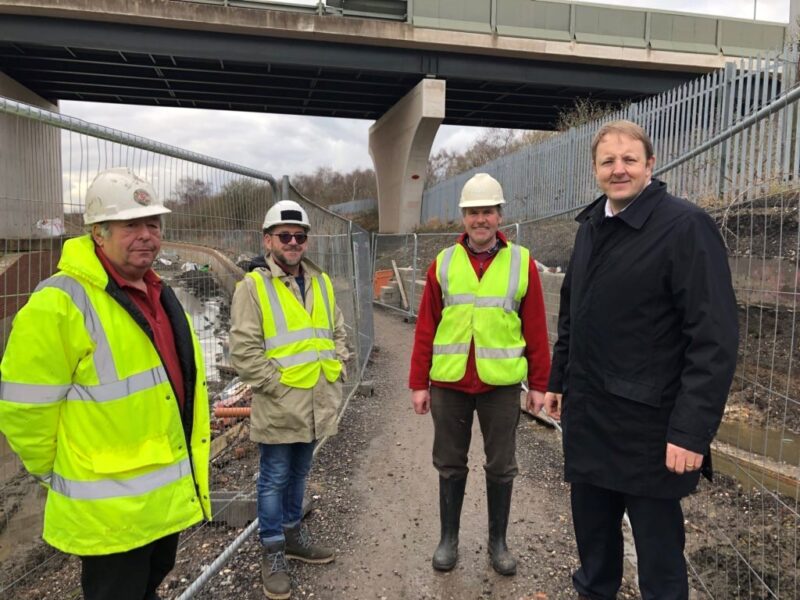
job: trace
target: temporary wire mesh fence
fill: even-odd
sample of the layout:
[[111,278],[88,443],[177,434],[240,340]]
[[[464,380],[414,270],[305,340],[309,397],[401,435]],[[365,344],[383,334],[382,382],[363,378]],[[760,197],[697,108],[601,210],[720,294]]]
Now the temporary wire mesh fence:
[[798,213],[800,209],[800,187],[796,181],[772,191],[745,190],[727,206],[709,209],[725,238],[739,309],[740,344],[737,369],[722,424],[713,447],[713,464],[718,474],[714,483],[686,502],[686,516],[690,524],[686,555],[702,588],[715,598],[800,598],[800,582],[798,575],[800,516],[798,509],[800,470],[800,380],[797,371],[800,349],[798,345],[798,306],[800,302],[800,263],[798,259]]
[[[83,233],[82,215],[86,190],[97,173],[110,167],[128,167],[151,183],[173,213],[166,216],[163,247],[154,267],[174,289],[190,317],[202,345],[210,394],[220,392],[235,374],[227,359],[231,293],[253,256],[263,253],[261,228],[265,211],[278,196],[295,199],[307,209],[312,227],[308,253],[330,275],[348,332],[351,355],[345,392],[348,398],[356,388],[372,347],[370,235],[345,219],[313,204],[284,180],[281,186],[268,174],[165,145],[0,97],[0,226],[0,358],[5,347],[13,319],[38,284],[55,271],[64,240]],[[79,581],[62,581],[53,586],[59,569],[70,560],[35,539],[40,536],[44,491],[29,478],[4,439],[0,436],[0,560],[5,564],[0,579],[0,597],[37,597],[79,596]],[[251,479],[235,490],[228,501],[215,504],[216,514],[254,489]],[[183,537],[178,558],[179,562],[193,553],[198,527]],[[228,462],[223,450],[212,463],[212,479],[221,469],[214,464]]]

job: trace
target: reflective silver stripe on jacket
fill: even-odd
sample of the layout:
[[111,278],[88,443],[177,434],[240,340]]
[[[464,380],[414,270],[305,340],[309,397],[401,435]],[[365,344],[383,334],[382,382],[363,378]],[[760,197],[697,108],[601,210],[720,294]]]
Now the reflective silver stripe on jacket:
[[482,308],[493,307],[502,308],[508,311],[517,311],[519,307],[519,303],[512,298],[487,296],[485,297],[476,297],[472,294],[461,294],[448,296],[444,298],[444,306],[469,305],[473,305],[477,308]]
[[64,399],[72,401],[77,400],[103,402],[123,398],[148,389],[168,381],[167,373],[161,365],[152,369],[131,376],[122,380],[90,386],[75,384],[63,386],[4,382],[0,382],[0,399],[12,402],[36,404],[42,404],[60,401]]
[[65,398],[72,385],[57,385],[29,384],[0,381],[0,400],[18,403],[41,404],[51,403],[59,401]]
[[265,339],[265,346],[267,350],[274,349],[284,345],[314,338],[333,339],[333,334],[329,329],[315,328],[306,328],[276,335],[269,338]]
[[50,485],[52,476],[51,472],[41,475],[31,474],[35,480],[46,485]]
[[515,244],[510,245],[511,252],[510,269],[510,274],[508,287],[506,295],[507,298],[513,301],[519,291],[520,279],[521,247]]
[[48,287],[60,289],[68,294],[76,308],[83,314],[85,328],[96,345],[93,358],[98,377],[101,384],[115,382],[119,379],[108,340],[99,318],[83,287],[73,278],[69,276],[53,276],[37,284],[36,292]]
[[470,344],[433,344],[433,354],[467,354],[469,351]]
[[[103,402],[122,398],[152,388],[169,381],[166,371],[162,364],[123,379],[119,378],[106,333],[103,328],[98,315],[85,290],[75,279],[69,276],[55,276],[43,281],[36,287],[36,291],[50,287],[59,289],[67,293],[75,306],[82,314],[87,332],[96,345],[92,358],[94,362],[99,381],[98,385],[81,385],[74,383],[66,388],[66,393],[54,400],[62,399]],[[13,392],[20,397],[29,399],[20,402],[47,402],[54,401],[53,396],[55,390],[47,390],[48,386],[15,383]],[[46,399],[30,400],[36,395],[43,392]]]
[[123,398],[131,395],[157,386],[162,383],[169,381],[166,371],[161,365],[152,369],[131,376],[119,381],[90,386],[73,385],[67,395],[67,400],[78,400],[102,402]]
[[336,357],[334,350],[323,350],[318,352],[314,350],[311,350],[284,357],[272,357],[282,368],[286,368],[325,359],[335,359]]
[[[264,339],[264,347],[266,351],[271,350],[292,343],[319,338],[333,340],[333,319],[325,285],[322,276],[314,277],[322,291],[323,302],[328,316],[329,329],[317,328],[306,328],[290,331],[288,327],[286,316],[271,278],[261,273],[275,326],[276,332],[274,336]],[[317,353],[313,359],[304,359],[285,365],[284,362],[295,360],[295,356],[285,357],[281,359],[275,359],[281,366],[290,366],[317,360]],[[328,358],[327,352],[319,352],[319,358]],[[301,356],[309,353],[301,353]]]
[[329,324],[332,330],[333,327],[333,317],[329,299],[327,295],[327,287],[325,284],[325,279],[320,275],[313,278],[316,280],[321,291],[321,294],[328,318]]
[[91,481],[76,481],[65,478],[55,473],[51,475],[51,489],[60,494],[74,499],[85,500],[95,500],[139,495],[147,493],[174,482],[192,473],[189,458],[175,464],[167,466],[137,477],[122,480],[112,479],[107,479]]
[[476,358],[497,359],[510,359],[522,357],[524,354],[524,347],[518,347],[514,348],[476,348]]
[[518,245],[514,244],[509,246],[511,252],[510,267],[510,273],[506,295],[502,297],[489,296],[476,298],[474,294],[449,294],[449,269],[456,246],[452,246],[445,250],[439,269],[439,275],[444,307],[459,305],[472,304],[478,308],[495,307],[514,312],[518,311],[519,305],[515,298],[519,290],[520,280],[521,249]]
[[[440,286],[442,290],[442,296],[446,299],[450,296],[449,291],[449,279],[448,277],[450,265],[457,246],[453,245],[446,249],[442,257],[441,263],[439,266],[439,272]],[[445,306],[447,306],[447,302],[445,299]]]
[[[475,303],[475,294],[457,294],[455,295],[443,295],[443,304],[446,308],[448,306],[461,305],[470,305]],[[444,286],[443,288],[443,294],[444,292]]]
[[277,337],[289,333],[286,318],[275,288],[272,282],[272,278],[268,278],[265,273],[261,273],[271,310]]
[[515,301],[512,297],[482,297],[475,300],[475,307],[485,308],[488,307],[492,307],[501,308],[507,311],[513,312],[517,312],[519,308],[519,302]]

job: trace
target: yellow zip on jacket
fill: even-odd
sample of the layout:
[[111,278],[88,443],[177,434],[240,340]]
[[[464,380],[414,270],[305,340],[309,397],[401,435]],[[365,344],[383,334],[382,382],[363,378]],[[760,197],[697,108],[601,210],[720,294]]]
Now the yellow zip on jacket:
[[512,385],[520,382],[526,377],[528,369],[518,309],[528,287],[529,251],[525,248],[511,243],[499,250],[480,280],[471,264],[467,251],[462,244],[458,243],[443,250],[437,257],[437,279],[441,286],[443,297],[442,317],[435,333],[430,377],[432,381],[453,382],[461,380],[466,372],[470,343],[474,340],[477,373],[482,382],[491,385]]
[[179,408],[163,364],[152,341],[124,307],[107,292],[108,276],[95,254],[93,241],[88,235],[65,242],[57,274],[39,284],[26,305],[17,313],[0,368],[0,428],[28,471],[48,487],[43,536],[48,543],[65,552],[81,555],[99,555],[127,551],[190,526],[211,515],[208,488],[209,424],[208,403],[201,349],[188,323],[196,369],[190,442],[188,448]]
[[311,292],[313,296],[313,306],[311,314],[283,284],[280,280],[259,272],[252,272],[247,274],[255,281],[263,318],[265,357],[275,361],[281,374],[280,383],[290,387],[309,389],[315,386],[322,372],[329,382],[334,382],[340,377],[342,367],[336,355],[333,334],[333,313],[335,302],[332,284],[325,272],[311,279]]

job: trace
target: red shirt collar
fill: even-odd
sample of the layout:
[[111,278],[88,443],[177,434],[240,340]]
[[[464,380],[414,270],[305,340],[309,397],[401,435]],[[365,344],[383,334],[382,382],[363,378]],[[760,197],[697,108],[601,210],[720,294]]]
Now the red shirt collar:
[[[109,275],[121,288],[126,288],[137,289],[120,275],[99,245],[95,244],[95,252],[105,270]],[[161,281],[157,274],[152,269],[148,269],[144,275],[143,280],[148,288],[153,287],[160,287]]]

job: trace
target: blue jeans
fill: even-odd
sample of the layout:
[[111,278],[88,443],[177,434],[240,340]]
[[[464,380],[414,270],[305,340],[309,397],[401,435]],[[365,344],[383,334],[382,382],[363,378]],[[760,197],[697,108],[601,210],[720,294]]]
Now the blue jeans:
[[259,526],[259,535],[262,545],[284,539],[284,527],[292,527],[302,520],[302,506],[307,476],[310,470],[315,442],[308,443],[274,444],[260,444],[260,470],[257,485],[257,503]]

